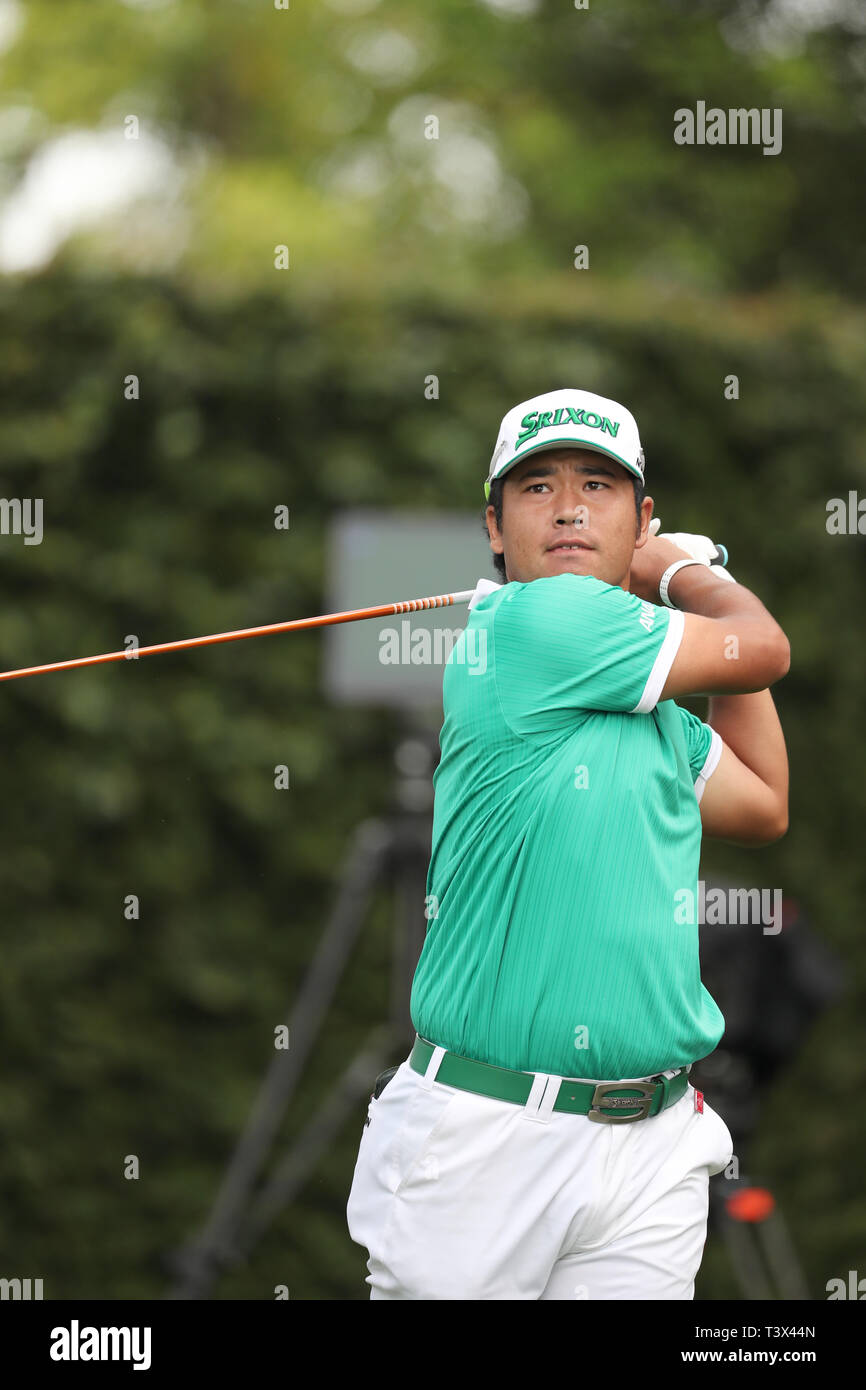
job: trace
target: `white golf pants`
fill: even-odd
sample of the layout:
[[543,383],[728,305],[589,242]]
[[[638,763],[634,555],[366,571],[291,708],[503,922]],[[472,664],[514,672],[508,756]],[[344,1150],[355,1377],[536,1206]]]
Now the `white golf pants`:
[[599,1123],[582,1116],[556,1112],[538,1101],[543,1083],[523,1106],[439,1084],[434,1077],[443,1050],[437,1048],[425,1079],[404,1061],[378,1098],[369,1102],[347,1207],[349,1234],[368,1251],[370,1299],[411,1300],[691,1300],[706,1237],[709,1177],[724,1170],[733,1155],[732,1137],[721,1116],[705,1102],[700,1112],[691,1083],[681,1099],[656,1116],[624,1124]]

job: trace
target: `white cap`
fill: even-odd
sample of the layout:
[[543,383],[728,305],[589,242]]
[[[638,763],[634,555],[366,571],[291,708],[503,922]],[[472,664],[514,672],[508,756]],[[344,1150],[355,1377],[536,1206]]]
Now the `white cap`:
[[592,393],[572,388],[566,388],[539,395],[512,408],[503,418],[484,488],[486,497],[489,501],[491,482],[501,477],[516,464],[534,452],[559,447],[581,447],[597,451],[612,458],[643,480],[644,456],[635,419],[621,404]]

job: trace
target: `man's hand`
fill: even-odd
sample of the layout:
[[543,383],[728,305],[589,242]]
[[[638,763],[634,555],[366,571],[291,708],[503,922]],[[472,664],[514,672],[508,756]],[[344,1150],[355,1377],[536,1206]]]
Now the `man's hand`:
[[735,583],[734,577],[721,565],[711,563],[719,553],[719,547],[707,536],[685,533],[659,533],[660,519],[654,518],[650,523],[648,539],[642,547],[635,549],[629,580],[629,592],[656,604],[661,602],[658,587],[659,581],[669,565],[680,559],[694,559],[702,563],[714,578]]
[[729,582],[736,582],[733,576],[725,567],[727,560],[727,551],[706,535],[687,533],[662,533],[660,519],[654,517],[649,526],[650,534],[672,542],[694,559],[713,567],[714,576]]
[[686,551],[667,538],[651,534],[640,548],[635,549],[629,575],[629,591],[640,598],[656,604],[660,604],[659,583],[666,569],[677,560],[695,558]]

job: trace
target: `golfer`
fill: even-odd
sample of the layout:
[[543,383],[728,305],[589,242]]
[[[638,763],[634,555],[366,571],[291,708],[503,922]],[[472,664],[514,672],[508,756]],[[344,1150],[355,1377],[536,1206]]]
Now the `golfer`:
[[[408,1058],[379,1079],[363,1131],[346,1213],[351,1237],[368,1250],[370,1298],[397,1300],[691,1300],[706,1236],[709,1179],[731,1161],[733,1140],[725,1123],[689,1081],[689,1068],[719,1045],[725,1020],[701,982],[696,899],[702,834],[751,847],[773,842],[787,829],[787,762],[783,736],[769,689],[789,668],[789,641],[759,599],[717,564],[718,548],[706,535],[656,535],[637,424],[623,404],[580,390],[564,388],[518,404],[503,418],[485,487],[487,531],[501,584],[478,580],[467,625],[446,666],[426,910],[429,925],[411,991],[410,1012],[417,1038]],[[710,695],[706,723],[676,701],[704,693]],[[460,643],[484,647],[485,661],[461,661]]]

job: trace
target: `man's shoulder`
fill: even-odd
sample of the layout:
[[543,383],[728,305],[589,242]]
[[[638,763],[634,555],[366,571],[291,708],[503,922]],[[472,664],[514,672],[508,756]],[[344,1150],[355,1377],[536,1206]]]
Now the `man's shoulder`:
[[620,586],[612,585],[593,576],[564,573],[558,575],[544,576],[525,582],[513,581],[501,587],[503,597],[501,603],[497,605],[498,611],[535,613],[544,608],[556,610],[566,606],[570,607],[587,602],[595,603],[608,595],[624,597],[624,591]]
[[529,593],[534,597],[563,593],[584,592],[596,592],[619,588],[591,575],[580,575],[568,572],[555,575],[542,576],[530,581],[524,582],[513,581],[502,587],[504,592],[512,597]]

